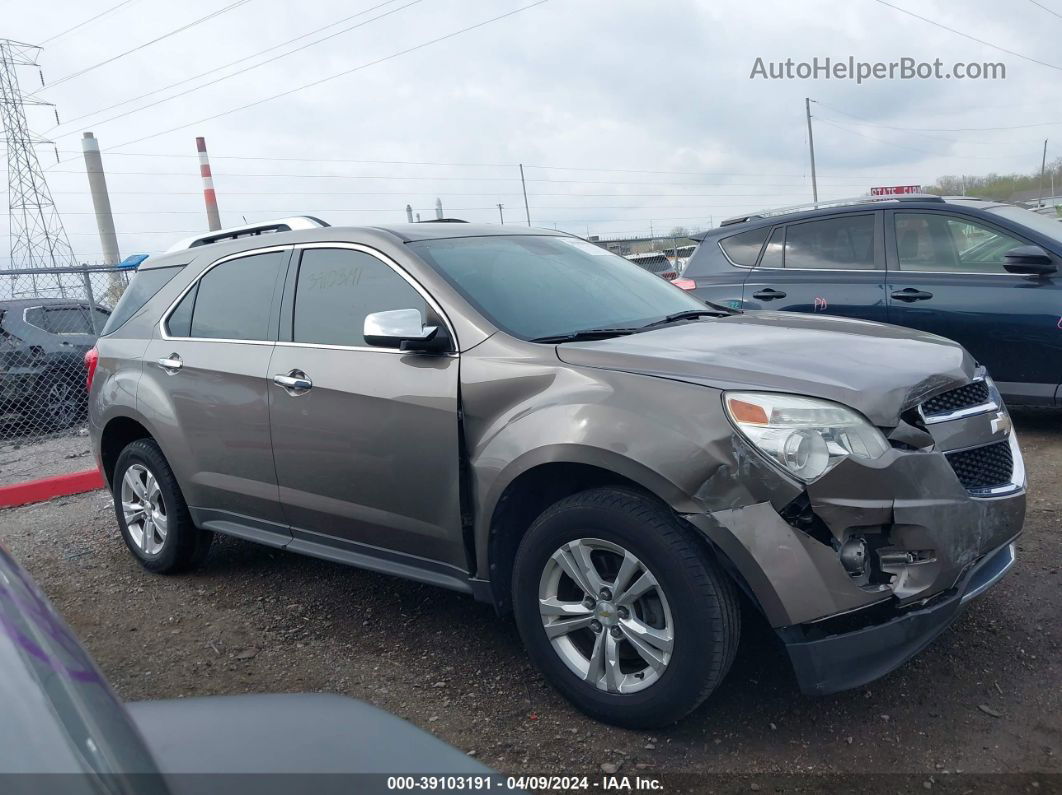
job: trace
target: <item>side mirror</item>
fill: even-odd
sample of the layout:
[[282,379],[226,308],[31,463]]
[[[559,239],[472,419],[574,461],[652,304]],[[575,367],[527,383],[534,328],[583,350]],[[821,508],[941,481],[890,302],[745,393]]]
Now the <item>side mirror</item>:
[[401,309],[372,313],[366,316],[363,327],[363,336],[367,344],[380,347],[397,348],[404,351],[444,352],[449,349],[449,341],[446,334],[437,326],[424,326],[420,311],[416,309]]
[[1004,267],[1006,271],[1017,274],[1038,275],[1047,275],[1057,271],[1057,267],[1050,255],[1040,247],[1035,245],[1025,245],[1009,250],[1004,256]]

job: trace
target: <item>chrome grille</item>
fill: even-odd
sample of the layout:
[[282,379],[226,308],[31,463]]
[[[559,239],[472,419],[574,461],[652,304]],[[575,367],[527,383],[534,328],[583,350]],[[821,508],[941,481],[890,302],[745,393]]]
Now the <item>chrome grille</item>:
[[989,389],[985,381],[979,380],[933,397],[923,402],[922,407],[923,414],[928,417],[946,414],[989,403],[990,397]]
[[1009,441],[1005,440],[980,447],[946,454],[947,459],[964,487],[971,491],[1007,485],[1011,483],[1014,463]]

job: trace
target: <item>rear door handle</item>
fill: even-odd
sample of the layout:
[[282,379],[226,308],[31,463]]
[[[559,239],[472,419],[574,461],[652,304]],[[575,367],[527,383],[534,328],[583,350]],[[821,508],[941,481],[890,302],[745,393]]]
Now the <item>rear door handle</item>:
[[311,389],[313,385],[312,381],[307,377],[305,373],[299,370],[293,370],[286,374],[275,374],[272,381],[277,385],[282,387],[292,395],[300,395]]
[[157,365],[170,374],[174,374],[180,370],[183,366],[183,362],[180,356],[176,353],[172,353],[167,357],[157,359]]
[[766,301],[784,298],[787,296],[786,292],[775,290],[772,288],[767,288],[754,293],[753,297],[757,299]]
[[929,292],[918,290],[914,288],[906,288],[902,290],[892,292],[891,297],[897,301],[912,302],[922,300],[927,300],[932,298],[933,294]]

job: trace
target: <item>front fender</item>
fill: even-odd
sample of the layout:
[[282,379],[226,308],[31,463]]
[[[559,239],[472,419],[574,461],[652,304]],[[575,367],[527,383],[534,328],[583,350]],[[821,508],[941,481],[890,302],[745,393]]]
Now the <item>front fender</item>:
[[492,339],[462,358],[462,409],[473,502],[473,530],[478,572],[489,571],[489,534],[496,509],[507,488],[523,474],[540,465],[556,463],[584,464],[617,474],[645,488],[681,514],[696,514],[778,499],[779,477],[735,438],[732,427],[724,415],[719,390],[700,385],[620,371],[568,365],[559,361],[549,348],[549,356],[515,356]]

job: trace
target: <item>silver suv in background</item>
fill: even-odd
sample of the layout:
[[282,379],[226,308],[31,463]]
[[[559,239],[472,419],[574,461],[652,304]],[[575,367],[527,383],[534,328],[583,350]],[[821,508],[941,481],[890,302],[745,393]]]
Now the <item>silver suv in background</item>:
[[742,619],[739,595],[779,633],[805,692],[827,693],[869,682],[906,661],[952,622],[963,604],[995,583],[1011,565],[1025,510],[1025,472],[1008,414],[989,375],[957,344],[934,335],[850,319],[712,308],[641,268],[582,239],[549,230],[434,223],[368,228],[333,228],[307,222],[200,241],[143,264],[89,357],[91,435],[126,545],[147,570],[167,574],[202,563],[215,532],[462,591],[513,614],[532,661],[567,698],[594,717],[631,727],[659,726],[683,718],[719,685],[735,657]]

